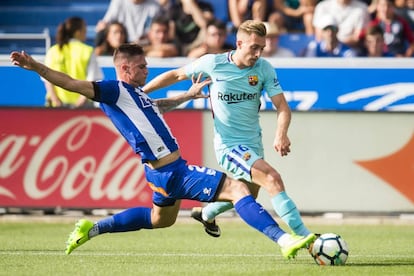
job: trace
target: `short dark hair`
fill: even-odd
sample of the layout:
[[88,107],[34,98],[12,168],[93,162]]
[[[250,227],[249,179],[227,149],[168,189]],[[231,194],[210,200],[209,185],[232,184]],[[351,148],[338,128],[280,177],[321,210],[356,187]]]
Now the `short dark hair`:
[[119,59],[124,58],[128,58],[133,56],[144,55],[144,51],[142,47],[139,45],[135,43],[126,43],[121,45],[116,49],[115,49],[113,57],[114,62]]
[[169,27],[169,23],[170,21],[168,17],[162,14],[159,14],[154,17],[153,18],[151,22],[151,25],[155,24],[164,25],[168,27]]
[[222,30],[226,30],[226,23],[223,21],[215,18],[207,22],[207,27],[211,26],[215,26],[217,29]]
[[382,36],[384,35],[384,31],[382,27],[379,25],[372,25],[374,26],[369,26],[366,31],[366,35],[378,35]]

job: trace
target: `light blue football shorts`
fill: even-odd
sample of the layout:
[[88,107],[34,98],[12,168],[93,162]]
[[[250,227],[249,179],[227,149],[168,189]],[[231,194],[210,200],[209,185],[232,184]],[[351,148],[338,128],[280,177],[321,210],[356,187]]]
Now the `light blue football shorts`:
[[254,163],[259,159],[263,159],[263,154],[257,153],[257,151],[247,146],[241,145],[231,147],[220,150],[216,150],[216,154],[217,160],[220,166],[225,170],[232,173],[233,177],[237,179],[242,179],[252,183],[251,176],[251,169]]

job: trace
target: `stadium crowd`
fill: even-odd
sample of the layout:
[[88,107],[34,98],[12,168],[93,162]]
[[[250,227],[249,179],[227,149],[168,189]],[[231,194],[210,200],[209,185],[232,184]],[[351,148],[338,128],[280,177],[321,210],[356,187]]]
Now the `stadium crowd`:
[[[88,6],[89,13],[84,11],[74,16],[82,17],[88,24],[88,32],[93,38],[85,42],[96,49],[96,55],[112,55],[113,47],[108,40],[112,35],[122,33],[121,41],[137,42],[146,48],[147,56],[162,57],[171,57],[178,56],[194,58],[206,53],[218,53],[235,47],[235,34],[239,25],[244,21],[250,19],[262,21],[272,28],[271,37],[265,56],[288,57],[293,56],[281,50],[286,47],[297,57],[369,57],[366,40],[366,36],[373,27],[378,25],[383,31],[378,33],[383,49],[384,57],[412,57],[414,53],[414,0],[107,0],[103,1],[93,0],[81,4]],[[99,13],[93,9],[93,4],[100,7]],[[52,20],[44,18],[50,28]],[[56,36],[52,32],[52,41]],[[49,18],[56,17],[54,13]],[[41,5],[48,5],[46,1]],[[60,18],[60,22],[67,18]],[[116,27],[121,31],[114,31]],[[275,49],[280,49],[278,54]]]
[[[278,29],[277,34],[272,37],[293,34],[298,34],[307,37],[309,45],[305,45],[295,56],[310,57],[371,57],[367,54],[366,37],[368,30],[377,25],[382,29],[382,35],[384,57],[412,57],[414,52],[414,0],[291,0],[287,1],[279,0],[231,0],[225,1],[203,0],[111,0],[105,15],[102,20],[98,22],[96,31],[99,35],[105,25],[112,21],[120,22],[125,25],[131,42],[137,42],[148,41],[151,36],[151,22],[155,17],[159,22],[161,17],[169,23],[167,39],[170,54],[159,54],[160,57],[181,56],[193,57],[200,55],[195,53],[216,53],[220,51],[227,51],[235,42],[235,33],[241,22],[250,19],[262,21]],[[216,33],[217,39],[213,39],[209,33],[208,28],[213,25],[225,26],[226,33]],[[333,37],[333,42],[326,42],[328,36]],[[139,23],[133,20],[139,18]],[[227,47],[221,46],[225,42]]]

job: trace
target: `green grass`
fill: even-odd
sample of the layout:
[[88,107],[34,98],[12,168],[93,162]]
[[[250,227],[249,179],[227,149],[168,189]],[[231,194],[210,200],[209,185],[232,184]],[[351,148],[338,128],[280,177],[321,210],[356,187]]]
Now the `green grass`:
[[222,237],[215,239],[206,235],[199,224],[179,220],[172,228],[153,230],[144,230],[138,232],[102,235],[91,240],[68,256],[63,253],[67,236],[73,227],[73,223],[53,222],[42,223],[38,222],[0,222],[0,275],[198,275],[369,275],[414,275],[414,225],[342,225],[310,224],[311,229],[319,233],[332,232],[339,233],[349,243],[350,255],[346,265],[335,267],[318,267],[305,250],[299,252],[298,257],[294,260],[284,260],[277,245],[238,220],[221,219]]

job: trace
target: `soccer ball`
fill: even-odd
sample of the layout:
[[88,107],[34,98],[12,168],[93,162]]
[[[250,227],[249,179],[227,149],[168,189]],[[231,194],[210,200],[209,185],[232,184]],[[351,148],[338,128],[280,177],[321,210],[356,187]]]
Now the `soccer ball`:
[[349,251],[348,246],[344,239],[340,235],[333,233],[325,233],[318,237],[314,242],[309,251],[317,264],[320,265],[344,265],[348,257]]

